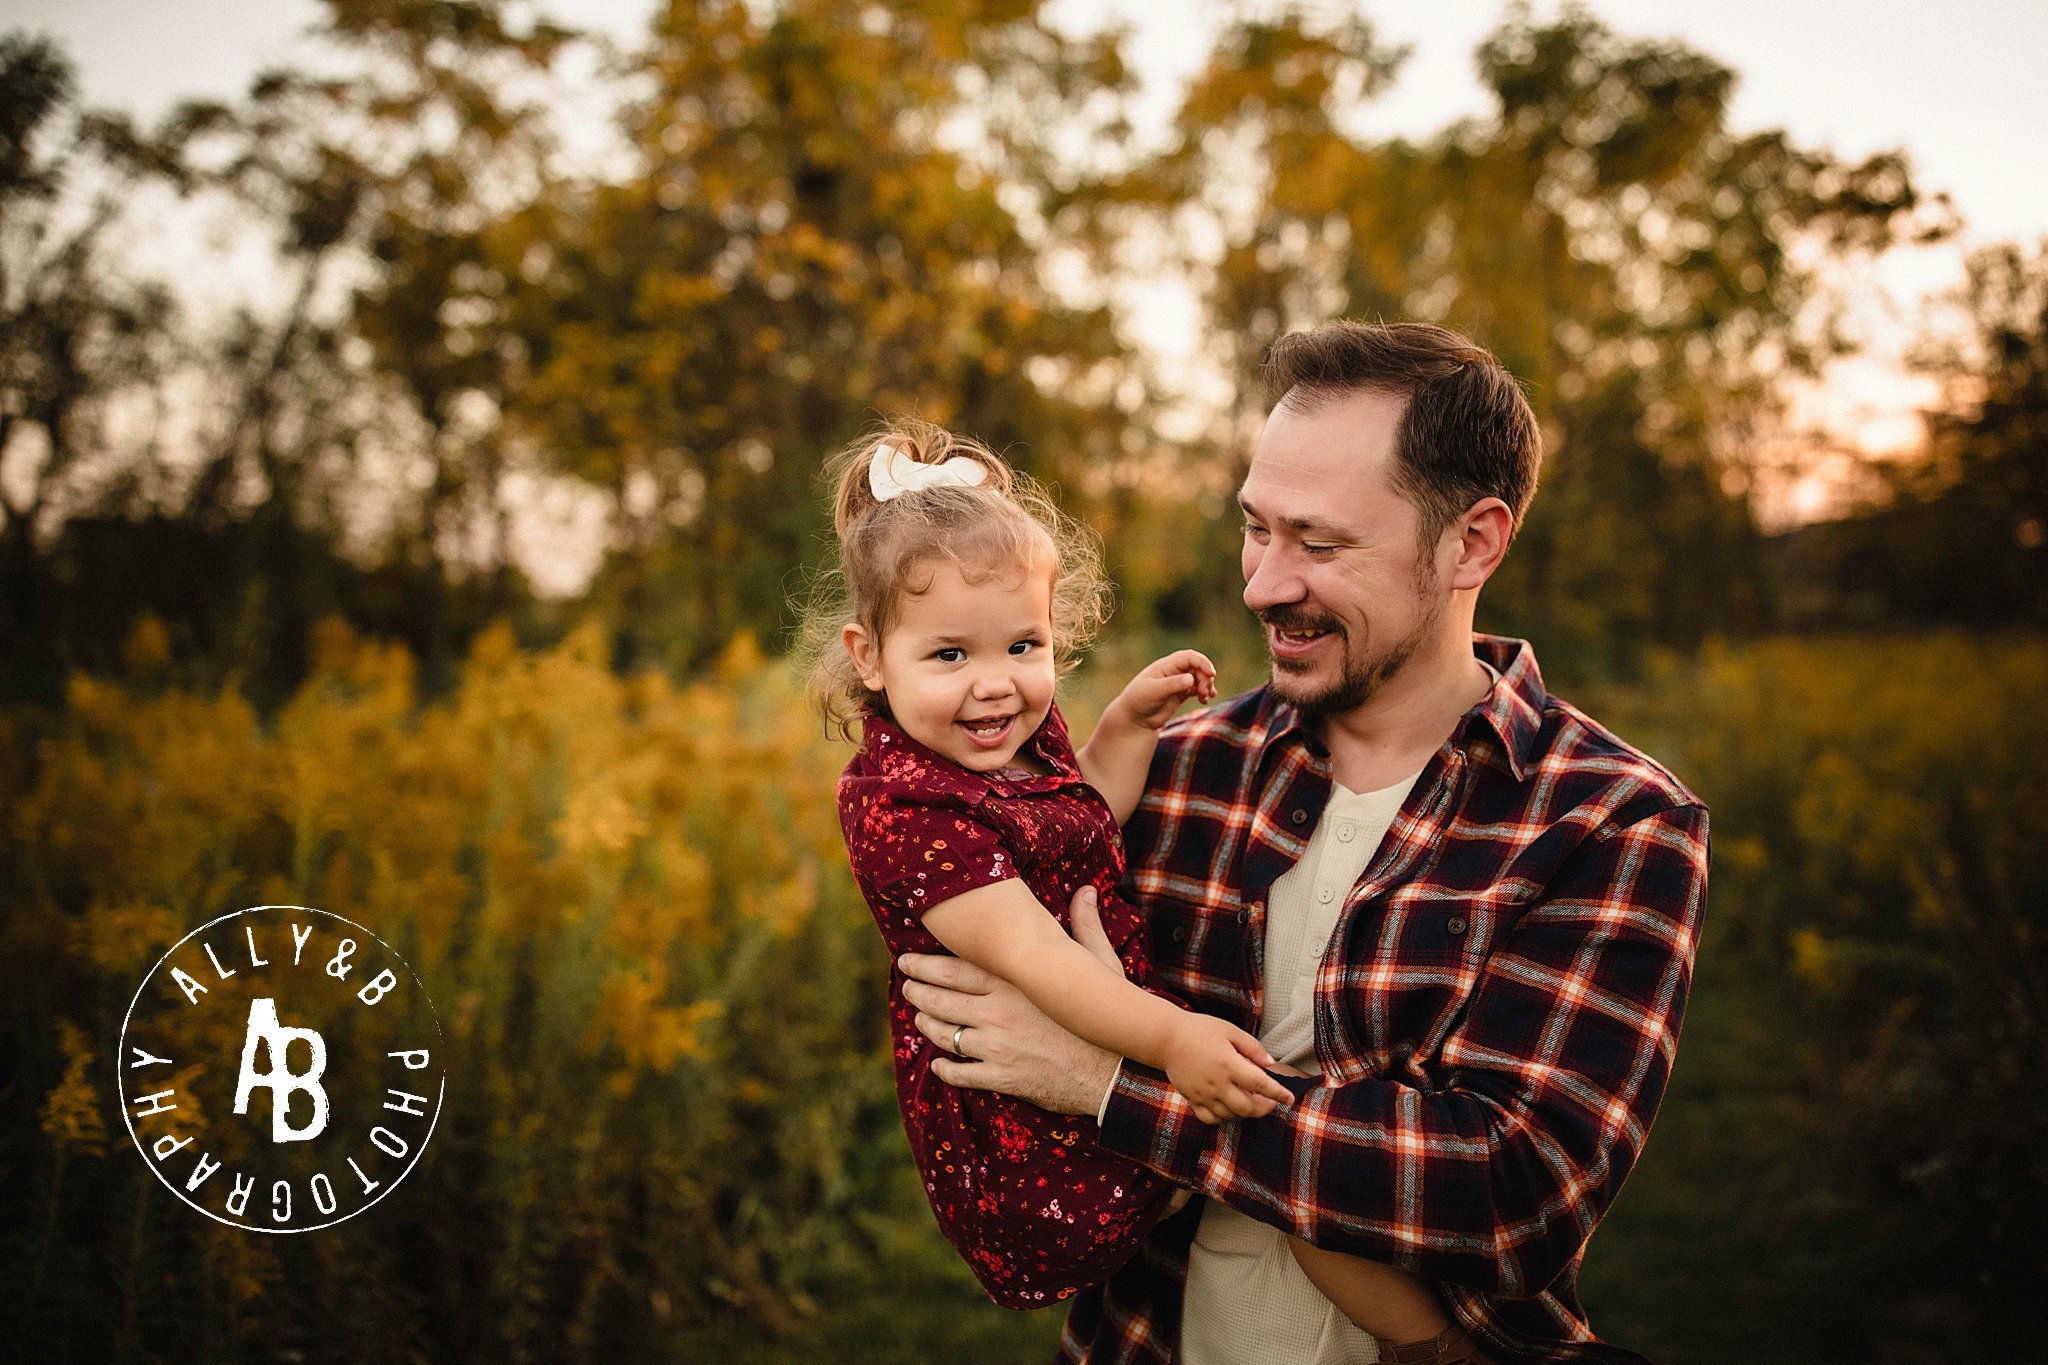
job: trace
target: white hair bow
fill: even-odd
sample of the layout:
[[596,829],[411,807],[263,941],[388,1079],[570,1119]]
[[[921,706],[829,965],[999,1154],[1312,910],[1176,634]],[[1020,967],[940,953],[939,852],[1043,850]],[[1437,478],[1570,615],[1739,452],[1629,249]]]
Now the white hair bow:
[[928,464],[917,461],[899,446],[889,445],[878,449],[870,463],[868,483],[877,502],[886,502],[905,493],[943,486],[975,486],[985,482],[989,470],[981,461],[965,456],[957,456],[937,464]]

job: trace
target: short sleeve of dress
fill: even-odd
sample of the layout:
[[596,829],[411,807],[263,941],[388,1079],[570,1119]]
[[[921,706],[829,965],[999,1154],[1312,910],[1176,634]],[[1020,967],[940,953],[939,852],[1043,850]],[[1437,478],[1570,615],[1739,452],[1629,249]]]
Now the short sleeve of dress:
[[878,903],[920,918],[939,904],[968,891],[1019,876],[1010,853],[994,830],[980,821],[967,803],[898,790],[872,793],[847,826],[849,859],[856,878]]

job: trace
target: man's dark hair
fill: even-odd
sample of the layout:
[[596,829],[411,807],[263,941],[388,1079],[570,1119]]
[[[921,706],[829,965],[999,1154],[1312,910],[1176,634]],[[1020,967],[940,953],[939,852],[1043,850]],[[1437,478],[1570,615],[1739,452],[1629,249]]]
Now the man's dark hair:
[[1497,496],[1509,507],[1517,530],[1536,488],[1541,459],[1541,437],[1530,404],[1516,380],[1490,353],[1452,330],[1429,324],[1338,321],[1282,336],[1271,348],[1264,367],[1270,396],[1296,412],[1308,413],[1352,391],[1375,390],[1400,394],[1409,399],[1397,434],[1395,484],[1421,510],[1423,545],[1433,545],[1444,529],[1480,499]]

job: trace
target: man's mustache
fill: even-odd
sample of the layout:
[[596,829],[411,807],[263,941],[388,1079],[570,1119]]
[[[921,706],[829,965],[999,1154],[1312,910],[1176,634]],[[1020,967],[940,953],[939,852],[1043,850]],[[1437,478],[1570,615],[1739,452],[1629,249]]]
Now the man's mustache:
[[1277,629],[1292,631],[1319,631],[1343,634],[1343,627],[1335,618],[1300,606],[1276,606],[1257,613],[1262,623]]

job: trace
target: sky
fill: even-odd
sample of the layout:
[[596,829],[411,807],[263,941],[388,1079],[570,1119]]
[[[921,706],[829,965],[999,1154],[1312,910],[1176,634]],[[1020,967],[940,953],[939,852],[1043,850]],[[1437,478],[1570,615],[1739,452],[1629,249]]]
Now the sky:
[[[1967,227],[1959,243],[1895,255],[1858,284],[1868,355],[1838,367],[1809,398],[1811,419],[1870,451],[1905,449],[1919,437],[1918,411],[1934,394],[1907,374],[1902,358],[1925,300],[1959,280],[1963,250],[1990,240],[2048,240],[2048,78],[2048,0],[1804,0],[1590,0],[1586,8],[1623,34],[1683,39],[1739,72],[1730,120],[1737,132],[1782,126],[1796,142],[1854,158],[1902,147],[1913,161],[1922,191],[1948,194]],[[304,33],[323,13],[316,0],[0,0],[0,31],[25,28],[59,38],[77,65],[85,101],[153,118],[184,97],[234,98],[260,69],[315,55]],[[1488,112],[1472,52],[1507,10],[1510,0],[1307,0],[1309,10],[1367,13],[1385,40],[1412,49],[1394,88],[1362,112],[1358,126],[1368,134],[1425,137],[1460,117]],[[1137,31],[1129,53],[1143,82],[1139,128],[1162,131],[1178,87],[1194,72],[1231,5],[1225,0],[1052,0],[1054,20],[1076,30],[1122,20]],[[1197,334],[1198,308],[1184,289],[1135,289],[1132,328],[1175,371]],[[548,0],[548,14],[629,42],[638,36],[654,0]],[[1820,512],[1829,492],[1816,482],[1788,512],[1796,517]],[[1537,17],[1555,15],[1559,0],[1535,0]]]

